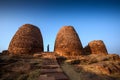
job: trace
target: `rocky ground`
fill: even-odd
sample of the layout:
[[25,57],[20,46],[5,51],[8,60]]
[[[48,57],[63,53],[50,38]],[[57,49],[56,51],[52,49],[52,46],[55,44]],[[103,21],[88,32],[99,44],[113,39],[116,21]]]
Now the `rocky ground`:
[[[71,56],[73,57],[67,57],[67,61],[66,59],[61,65],[66,74],[68,74],[70,76],[71,80],[120,80],[120,59],[119,55],[113,54],[106,55],[102,55],[98,54],[99,55],[93,54],[92,55],[82,56],[77,57]],[[75,74],[77,75],[70,74],[70,72],[74,73]],[[71,68],[68,70],[66,69]],[[72,71],[69,71],[70,70]]]
[[32,56],[33,55],[19,55],[21,56],[15,55],[17,56],[13,55],[1,55],[0,58],[0,80],[69,80],[67,76],[66,76],[61,68],[57,62],[56,58],[54,54],[55,53],[44,53],[40,54],[36,54]]
[[71,56],[67,57],[59,56],[54,53],[41,53],[43,54],[25,55],[0,55],[0,80],[120,80],[120,56],[115,54],[104,55],[96,54],[80,56]]

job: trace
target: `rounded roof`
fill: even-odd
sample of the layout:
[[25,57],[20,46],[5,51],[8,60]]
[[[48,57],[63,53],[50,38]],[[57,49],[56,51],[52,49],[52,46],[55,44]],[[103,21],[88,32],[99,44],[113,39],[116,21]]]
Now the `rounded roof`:
[[21,53],[20,54],[24,53],[28,53],[41,52],[43,51],[43,40],[41,32],[39,28],[38,27],[31,24],[24,24],[24,25],[20,27],[13,37],[9,45],[8,51],[11,53],[17,54]]
[[108,54],[106,47],[103,41],[101,40],[95,40],[90,42],[89,41],[88,45],[90,49],[92,54]]
[[54,49],[55,52],[59,54],[65,53],[68,54],[66,53],[71,54],[76,54],[74,55],[78,54],[82,54],[82,50],[83,48],[80,40],[78,35],[73,26],[65,26],[61,28],[58,33],[56,37]]

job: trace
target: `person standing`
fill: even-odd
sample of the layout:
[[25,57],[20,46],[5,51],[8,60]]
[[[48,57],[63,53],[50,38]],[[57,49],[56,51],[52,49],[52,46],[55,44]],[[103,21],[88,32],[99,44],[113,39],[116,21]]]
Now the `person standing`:
[[49,43],[47,46],[47,52],[49,52]]

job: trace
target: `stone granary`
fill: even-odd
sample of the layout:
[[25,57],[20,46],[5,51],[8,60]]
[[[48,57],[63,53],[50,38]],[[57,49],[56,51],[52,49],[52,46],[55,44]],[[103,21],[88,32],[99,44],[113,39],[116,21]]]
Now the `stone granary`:
[[[67,56],[87,54],[108,54],[106,47],[103,41],[99,40],[97,40],[91,41],[83,50],[83,47],[78,35],[73,26],[65,26],[61,28],[58,33],[56,37],[54,48],[54,52],[57,54],[61,55],[62,56]],[[24,24],[26,25],[21,26],[14,36],[13,37],[9,45],[8,49],[8,53],[19,54],[25,54],[32,53],[43,52],[44,48],[43,47],[43,40],[41,32],[39,28],[33,25],[29,24]]]
[[101,40],[95,40],[93,41],[92,41],[89,43],[88,44],[84,49],[84,52],[87,54],[108,54],[106,47],[103,41]]
[[66,56],[73,55],[78,55],[83,54],[83,48],[81,42],[77,33],[73,27],[71,26],[65,26],[61,28],[58,33],[56,37],[54,49],[54,51],[58,54],[62,56],[62,55]]
[[11,41],[9,45],[8,51],[10,52],[8,53],[19,54],[26,54],[30,53],[43,52],[43,40],[41,32],[39,28],[33,25],[29,24],[24,24],[26,25],[21,26],[17,32],[16,32]]

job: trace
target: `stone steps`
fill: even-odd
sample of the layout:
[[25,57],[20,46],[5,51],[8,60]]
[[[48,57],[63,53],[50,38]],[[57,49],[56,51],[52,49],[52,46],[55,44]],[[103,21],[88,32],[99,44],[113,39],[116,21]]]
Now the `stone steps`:
[[60,68],[56,69],[41,69],[41,74],[48,73],[53,73],[58,72],[60,72],[58,73],[63,72]]
[[40,75],[38,79],[39,80],[55,80],[55,77],[51,77],[53,76],[49,77],[46,75]]
[[54,53],[42,53],[45,55],[41,58],[43,58],[41,69],[41,75],[40,75],[38,80],[69,80],[67,76],[66,76],[58,63],[56,59],[56,55],[55,57]]
[[55,80],[69,80],[67,76],[62,72],[57,72],[55,73],[47,73],[48,76],[54,76],[55,78]]

